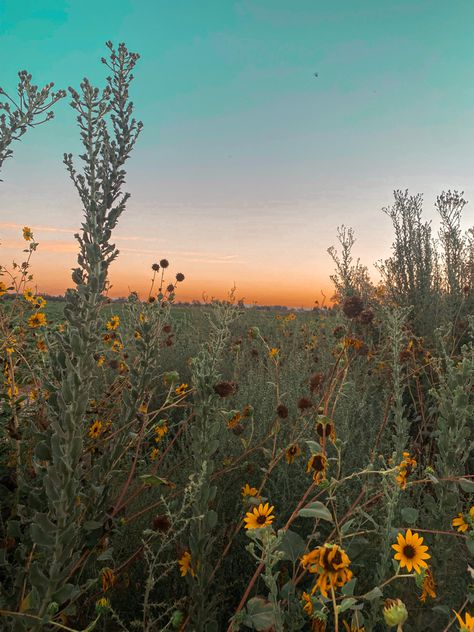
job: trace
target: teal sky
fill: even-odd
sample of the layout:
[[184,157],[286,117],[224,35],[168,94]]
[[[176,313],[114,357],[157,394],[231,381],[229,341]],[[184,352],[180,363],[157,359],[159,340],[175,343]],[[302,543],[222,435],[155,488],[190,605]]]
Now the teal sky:
[[[341,222],[354,227],[358,238],[356,252],[367,265],[387,254],[391,238],[389,220],[379,210],[390,203],[395,187],[425,193],[427,217],[432,217],[435,195],[448,188],[465,190],[468,201],[473,197],[474,109],[474,5],[471,1],[275,0],[0,0],[0,85],[13,91],[18,69],[27,68],[38,84],[53,80],[57,87],[77,86],[84,75],[100,85],[106,73],[99,60],[105,53],[105,40],[122,41],[141,55],[132,94],[145,130],[129,163],[128,189],[133,195],[116,240],[123,252],[112,277],[118,292],[148,280],[150,263],[165,255],[188,277],[187,292],[198,298],[203,290],[218,295],[235,283],[249,301],[311,305],[332,269],[325,249],[334,242],[336,228]],[[57,266],[72,267],[74,245],[68,231],[79,227],[81,209],[61,163],[63,151],[77,152],[78,144],[73,112],[65,99],[57,108],[54,122],[29,132],[4,167],[0,196],[0,235],[8,260],[14,254],[16,224],[32,224],[42,245],[37,256],[45,290],[62,283]],[[466,227],[474,218],[471,203],[465,210]]]

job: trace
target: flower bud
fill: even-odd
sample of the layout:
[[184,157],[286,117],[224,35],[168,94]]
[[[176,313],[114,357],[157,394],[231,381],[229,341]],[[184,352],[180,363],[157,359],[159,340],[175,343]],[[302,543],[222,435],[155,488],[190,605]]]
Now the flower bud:
[[171,623],[173,628],[176,629],[180,628],[184,620],[184,615],[182,611],[178,610],[176,610],[172,615],[171,619]]
[[384,604],[383,613],[384,619],[387,625],[390,626],[401,625],[405,623],[408,617],[408,613],[405,604],[399,599],[394,600],[386,599]]

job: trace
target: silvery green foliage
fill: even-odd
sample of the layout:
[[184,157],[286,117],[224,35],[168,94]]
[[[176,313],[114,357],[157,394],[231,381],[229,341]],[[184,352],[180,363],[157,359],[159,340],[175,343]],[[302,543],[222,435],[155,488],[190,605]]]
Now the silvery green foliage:
[[430,224],[422,220],[422,198],[421,194],[411,195],[407,191],[395,190],[394,195],[394,205],[383,209],[392,221],[395,236],[392,248],[392,256],[378,266],[390,297],[400,306],[416,306],[416,311],[412,314],[418,331],[423,334],[429,332],[439,307],[439,289],[440,285],[437,267],[437,258],[432,236]]
[[[463,210],[467,202],[464,198],[462,192],[448,190],[437,197],[435,207],[441,217],[441,225],[439,231],[439,241],[441,245],[441,263],[444,317],[445,322],[454,322],[459,326],[468,314],[472,313],[474,305],[471,291],[474,277],[474,270],[472,228],[464,234],[461,224]],[[453,333],[459,335],[459,330]]]
[[50,110],[59,100],[66,96],[65,90],[53,91],[54,83],[47,84],[41,89],[32,83],[32,75],[25,70],[18,72],[19,80],[17,91],[17,96],[14,98],[8,95],[4,89],[0,86],[0,96],[7,100],[0,102],[0,171],[5,160],[12,156],[13,152],[10,146],[13,142],[21,139],[28,129],[34,127],[52,119],[55,114]]
[[335,273],[330,277],[335,287],[336,292],[339,298],[343,299],[347,296],[358,294],[364,297],[368,294],[371,285],[367,268],[361,264],[359,258],[354,262],[352,251],[355,241],[354,232],[352,228],[343,225],[337,228],[337,236],[340,246],[340,254],[333,245],[327,251],[333,260],[336,267]]
[[189,548],[194,562],[199,569],[193,581],[189,584],[191,603],[189,617],[194,630],[217,630],[216,610],[218,606],[218,597],[211,594],[213,565],[216,561],[216,553],[218,514],[214,507],[218,508],[217,487],[212,481],[212,476],[215,470],[215,457],[224,438],[226,430],[219,413],[221,406],[220,399],[213,388],[221,378],[220,369],[230,332],[229,327],[239,311],[231,302],[221,302],[215,302],[210,321],[211,330],[208,339],[192,362],[192,385],[195,390],[194,399],[194,417],[190,426],[190,437],[189,450],[192,456],[195,471],[203,473],[200,488],[196,491],[193,506],[193,521],[190,526],[189,539]]
[[[78,596],[90,583],[78,584],[74,582],[74,571],[86,540],[93,532],[102,531],[105,525],[83,514],[82,503],[85,496],[88,465],[83,452],[83,438],[86,432],[85,415],[92,387],[95,367],[94,353],[99,339],[99,310],[103,302],[102,293],[106,287],[108,267],[119,252],[109,239],[129,196],[120,192],[126,176],[123,166],[133,148],[141,127],[132,116],[133,107],[128,96],[129,85],[133,78],[131,72],[138,58],[121,44],[116,52],[109,42],[110,58],[106,63],[112,72],[102,93],[84,79],[80,94],[71,88],[72,106],[77,112],[84,152],[80,157],[83,163],[83,174],[76,171],[70,154],[65,156],[65,162],[83,204],[84,216],[82,235],[77,235],[80,247],[77,266],[72,275],[77,287],[67,292],[64,313],[68,325],[64,333],[56,332],[51,357],[51,375],[46,387],[50,391],[49,406],[50,426],[38,439],[35,456],[38,487],[33,493],[28,507],[22,508],[29,526],[29,535],[36,551],[27,576],[28,590],[27,609],[46,621],[51,602],[57,603],[59,607]],[[42,623],[38,623],[34,629],[42,629]]]
[[468,459],[474,448],[474,435],[472,425],[474,417],[474,400],[473,396],[474,388],[474,318],[470,317],[470,340],[462,349],[461,355],[454,358],[448,354],[443,341],[441,341],[443,354],[440,360],[439,382],[431,391],[437,411],[437,426],[434,432],[438,450],[436,457],[436,470],[438,475],[443,477],[462,476],[465,472]]

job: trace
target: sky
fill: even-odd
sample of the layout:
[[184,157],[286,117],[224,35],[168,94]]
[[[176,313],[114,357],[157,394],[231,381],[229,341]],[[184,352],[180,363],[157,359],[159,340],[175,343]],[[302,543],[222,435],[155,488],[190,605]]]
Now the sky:
[[[136,115],[145,126],[129,162],[126,189],[132,195],[114,237],[121,254],[111,269],[112,296],[125,296],[130,289],[147,293],[152,263],[166,257],[170,262],[170,276],[180,271],[187,276],[178,293],[178,301],[225,296],[234,284],[246,303],[310,306],[331,294],[332,263],[326,249],[336,242],[337,226],[353,226],[357,240],[353,251],[375,276],[374,262],[390,255],[391,222],[381,209],[391,204],[394,188],[424,193],[426,217],[438,228],[433,203],[444,188],[463,190],[467,199],[473,199],[474,117],[474,37],[474,4],[469,0],[395,0],[9,0],[0,0],[0,85],[13,94],[17,71],[26,68],[39,85],[53,80],[57,88],[77,87],[84,76],[102,87],[107,70],[99,61],[106,53],[105,41],[122,42],[141,55],[131,90]],[[83,211],[61,160],[64,152],[80,153],[79,134],[68,98],[56,105],[54,121],[29,131],[13,148],[14,156],[4,164],[0,186],[0,264],[21,260],[21,227],[30,225],[40,245],[32,263],[38,290],[56,294],[71,286],[70,273],[78,249],[72,234],[79,229]],[[464,208],[465,228],[474,223],[473,203]]]

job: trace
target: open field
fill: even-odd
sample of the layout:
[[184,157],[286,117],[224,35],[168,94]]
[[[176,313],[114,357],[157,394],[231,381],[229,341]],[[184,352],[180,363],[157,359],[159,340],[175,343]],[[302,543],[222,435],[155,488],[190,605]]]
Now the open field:
[[[123,195],[124,166],[141,131],[127,93],[137,55],[108,43],[110,76],[105,92],[95,92],[87,81],[71,96],[86,152],[77,159],[67,154],[64,161],[84,208],[77,263],[64,302],[48,301],[33,292],[37,238],[31,227],[24,226],[22,263],[0,269],[0,350],[2,366],[0,397],[0,629],[15,632],[162,631],[212,632],[246,630],[336,632],[379,632],[390,627],[398,632],[472,630],[474,531],[474,233],[462,227],[464,199],[458,192],[444,192],[436,199],[441,228],[437,236],[423,217],[420,198],[398,190],[388,212],[394,228],[391,255],[380,266],[380,283],[352,255],[354,236],[350,228],[339,228],[337,246],[328,250],[334,262],[334,304],[328,309],[275,311],[243,307],[232,290],[227,298],[198,307],[177,306],[185,275],[169,273],[169,261],[150,262],[154,280],[149,295],[132,294],[121,303],[107,302],[108,272],[118,254],[112,235],[129,199]],[[0,168],[9,146],[26,125],[6,136],[7,118],[0,128]],[[48,87],[41,98],[56,103]]]

